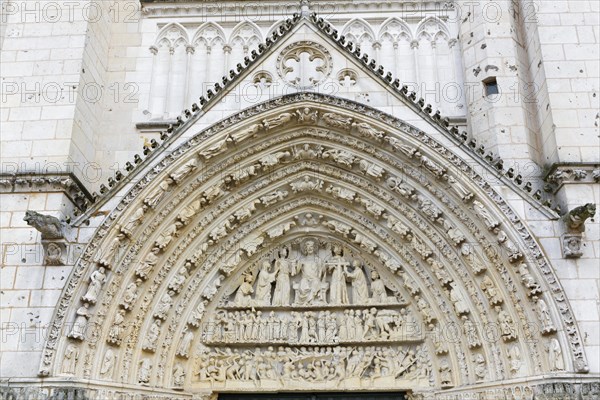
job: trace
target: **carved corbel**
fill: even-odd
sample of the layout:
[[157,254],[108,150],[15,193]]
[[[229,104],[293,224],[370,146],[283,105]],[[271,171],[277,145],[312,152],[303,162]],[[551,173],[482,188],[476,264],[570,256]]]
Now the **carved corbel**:
[[562,241],[563,256],[566,258],[578,258],[583,255],[582,246],[583,233],[585,230],[585,223],[589,218],[593,221],[596,211],[596,205],[592,203],[589,203],[575,208],[564,215],[563,220],[567,231],[563,234]]

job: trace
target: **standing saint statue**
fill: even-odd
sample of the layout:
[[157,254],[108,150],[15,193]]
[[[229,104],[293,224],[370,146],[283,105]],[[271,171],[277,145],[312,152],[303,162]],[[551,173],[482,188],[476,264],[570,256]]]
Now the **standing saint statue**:
[[345,272],[347,277],[352,283],[352,292],[353,304],[368,304],[369,300],[369,292],[367,284],[367,280],[365,274],[359,261],[354,261],[353,264],[354,269],[351,273],[348,268],[349,267],[345,267]]
[[101,290],[103,284],[106,280],[105,267],[101,267],[92,273],[90,277],[90,283],[88,289],[86,293],[82,299],[84,302],[88,302],[95,305]]
[[289,250],[287,247],[283,247],[279,252],[279,256],[275,261],[275,269],[279,271],[275,283],[275,290],[273,295],[272,304],[274,306],[288,306],[290,303],[290,280],[291,268],[293,268],[293,261],[289,260]]
[[84,340],[86,332],[87,325],[87,321],[90,315],[88,310],[89,306],[89,303],[84,303],[83,306],[78,308],[76,312],[76,317],[71,330],[69,337],[80,340]]
[[270,262],[265,260],[261,265],[261,269],[258,275],[256,288],[255,295],[255,301],[257,305],[267,306],[271,305],[271,293],[272,283],[275,281],[278,270],[276,269],[271,273],[271,267]]
[[295,292],[295,304],[300,305],[309,305],[319,300],[323,301],[323,299],[318,299],[318,295],[323,292],[326,287],[327,283],[323,281],[325,271],[318,258],[318,255],[315,250],[315,242],[312,240],[308,240],[304,243],[303,250],[304,256],[300,263],[292,269],[292,276],[301,273],[301,280],[293,285]]
[[345,268],[349,266],[349,262],[344,259],[341,246],[337,245],[333,245],[333,255],[327,262],[327,270],[332,273],[330,287],[330,304],[349,304],[346,282]]

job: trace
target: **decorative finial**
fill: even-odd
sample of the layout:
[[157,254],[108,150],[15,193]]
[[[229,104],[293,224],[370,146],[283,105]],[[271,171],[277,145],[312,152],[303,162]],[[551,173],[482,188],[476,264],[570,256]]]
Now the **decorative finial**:
[[310,13],[310,1],[308,0],[301,0],[300,2],[300,6],[301,16],[304,17],[308,18]]

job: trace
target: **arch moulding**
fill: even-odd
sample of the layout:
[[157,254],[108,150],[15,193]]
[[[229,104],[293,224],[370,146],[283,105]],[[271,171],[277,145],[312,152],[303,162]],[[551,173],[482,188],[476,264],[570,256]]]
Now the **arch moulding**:
[[562,288],[541,249],[518,216],[488,182],[471,167],[472,163],[412,125],[360,104],[328,96],[300,93],[251,107],[195,135],[166,156],[128,191],[96,232],[69,279],[55,313],[39,374],[103,389],[116,385],[115,393],[155,391],[169,397],[213,396],[217,393],[290,390],[355,391],[408,391],[415,397],[490,388],[490,383],[509,380],[524,385],[535,377],[571,375],[588,371],[580,336]]

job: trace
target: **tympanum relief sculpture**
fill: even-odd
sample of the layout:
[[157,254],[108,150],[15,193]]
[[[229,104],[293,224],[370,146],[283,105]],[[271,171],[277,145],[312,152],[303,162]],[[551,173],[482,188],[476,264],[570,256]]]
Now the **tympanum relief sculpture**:
[[[193,384],[199,387],[209,387],[213,389],[241,387],[251,382],[260,387],[291,387],[309,382],[343,388],[368,388],[373,385],[394,387],[398,380],[409,379],[427,387],[432,377],[431,359],[423,343],[424,336],[417,318],[392,281],[384,277],[378,267],[371,266],[344,246],[337,243],[327,243],[311,236],[298,238],[261,257],[240,271],[239,276],[229,277],[231,284],[225,283],[224,294],[213,312],[207,314],[200,325],[201,346],[194,356]],[[178,355],[187,359],[193,334],[189,329],[182,338],[178,348]]]

